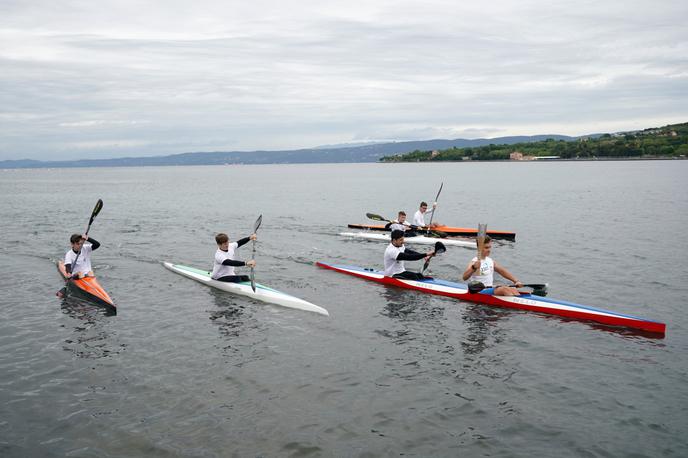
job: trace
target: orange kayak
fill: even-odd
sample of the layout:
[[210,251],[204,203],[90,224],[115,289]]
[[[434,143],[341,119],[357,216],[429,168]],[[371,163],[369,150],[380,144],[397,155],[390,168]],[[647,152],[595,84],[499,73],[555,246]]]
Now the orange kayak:
[[116,306],[108,294],[97,281],[95,277],[86,277],[79,279],[70,279],[66,271],[62,261],[58,261],[57,266],[58,270],[62,276],[66,283],[67,293],[77,296],[93,302],[98,305],[105,307],[110,312],[116,314],[117,309]]
[[[450,236],[476,237],[479,229],[471,228],[466,228],[446,226],[437,226],[432,228],[433,231],[442,232]],[[515,241],[516,236],[515,232],[504,231],[488,230],[487,233],[492,239],[500,239],[504,240]],[[365,230],[384,231],[388,231],[384,225],[352,224],[348,224],[349,229],[350,228]]]

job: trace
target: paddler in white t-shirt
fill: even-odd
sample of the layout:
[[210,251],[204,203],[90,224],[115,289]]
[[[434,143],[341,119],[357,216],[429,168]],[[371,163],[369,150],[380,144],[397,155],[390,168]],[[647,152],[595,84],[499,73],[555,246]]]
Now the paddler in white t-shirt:
[[384,272],[385,276],[414,280],[419,280],[426,277],[417,272],[410,272],[405,270],[404,261],[428,260],[435,255],[435,251],[431,251],[426,253],[419,253],[405,247],[404,244],[404,230],[392,230],[391,237],[391,242],[386,249],[384,255]]
[[256,240],[257,236],[255,233],[230,244],[228,234],[220,233],[214,236],[218,247],[214,257],[214,264],[211,276],[212,279],[225,282],[243,282],[250,281],[249,277],[245,275],[236,275],[234,267],[247,266],[253,268],[256,264],[255,260],[250,260],[245,262],[236,259],[236,249],[252,240]]
[[[518,279],[505,268],[500,265],[489,256],[492,248],[492,242],[490,236],[485,236],[484,242],[481,254],[481,259],[474,257],[468,265],[462,276],[463,281],[480,282],[487,288],[492,288],[494,285],[494,273],[495,271],[518,287],[524,286]],[[500,296],[516,296],[520,295],[519,291],[514,287],[506,286],[498,286],[494,288],[493,295]]]
[[[424,201],[420,203],[419,210],[415,212],[412,224],[419,227],[426,227],[427,225],[425,219],[426,214],[432,214],[435,210],[437,206],[436,202],[433,203],[432,210],[428,211],[427,212],[428,204]],[[431,227],[435,227],[439,223],[433,222]]]
[[405,232],[407,236],[413,236],[417,235],[413,231],[414,227],[406,221],[406,213],[403,211],[399,211],[397,219],[390,222],[384,227],[390,231],[399,230]]
[[100,243],[87,235],[73,234],[70,238],[71,248],[66,252],[64,260],[64,266],[67,273],[73,278],[82,278],[86,276],[94,276],[91,264],[91,256],[92,252],[100,247]]
[[[64,259],[64,265],[67,275],[74,279],[78,279],[87,276],[94,276],[91,264],[91,253],[100,247],[100,243],[86,234],[72,234],[70,237],[71,248],[66,253]],[[61,298],[65,297],[66,291],[66,285],[55,294]]]

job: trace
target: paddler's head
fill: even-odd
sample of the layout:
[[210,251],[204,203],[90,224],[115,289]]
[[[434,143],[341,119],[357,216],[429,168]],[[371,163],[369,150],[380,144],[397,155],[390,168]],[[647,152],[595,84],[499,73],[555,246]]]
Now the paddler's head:
[[423,201],[423,202],[420,203],[420,207],[419,208],[421,212],[421,213],[425,213],[427,211],[428,205],[427,203]]
[[391,243],[396,247],[401,247],[404,243],[404,231],[400,230],[393,230],[391,234]]
[[84,240],[81,234],[75,234],[77,233],[70,235],[70,243],[72,248],[75,252],[79,252],[83,246]]
[[219,249],[226,251],[228,250],[229,240],[229,238],[227,234],[223,233],[218,233],[215,237],[215,239]]
[[[488,256],[490,255],[492,247],[492,239],[487,235],[484,236],[484,241],[481,253],[481,258],[483,259]],[[478,242],[476,238],[476,243],[479,247]]]
[[405,221],[406,217],[406,213],[403,211],[399,211],[397,220],[399,223],[403,223]]

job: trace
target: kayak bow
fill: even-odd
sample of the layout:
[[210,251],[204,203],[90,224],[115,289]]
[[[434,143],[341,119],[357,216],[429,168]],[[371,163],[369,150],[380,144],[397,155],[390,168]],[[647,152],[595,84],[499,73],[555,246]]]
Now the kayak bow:
[[491,287],[478,293],[469,293],[468,285],[435,279],[426,279],[421,281],[400,279],[386,276],[380,271],[353,266],[335,265],[318,262],[315,264],[323,268],[387,285],[410,289],[436,295],[440,295],[462,300],[508,308],[532,311],[578,320],[591,321],[611,326],[625,327],[665,335],[666,324],[638,317],[595,308],[570,302],[526,294],[519,296],[493,296]]
[[186,266],[163,262],[164,267],[171,271],[211,287],[231,293],[245,296],[260,301],[294,309],[317,313],[322,315],[329,316],[328,310],[301,299],[257,283],[255,283],[255,293],[252,289],[251,282],[223,282],[215,280],[211,278],[211,273],[207,271]]
[[116,306],[108,294],[97,281],[95,277],[86,277],[79,279],[70,279],[68,274],[65,269],[63,261],[58,261],[57,266],[58,270],[65,281],[68,294],[79,296],[96,304],[105,307],[108,312],[116,314],[117,309]]

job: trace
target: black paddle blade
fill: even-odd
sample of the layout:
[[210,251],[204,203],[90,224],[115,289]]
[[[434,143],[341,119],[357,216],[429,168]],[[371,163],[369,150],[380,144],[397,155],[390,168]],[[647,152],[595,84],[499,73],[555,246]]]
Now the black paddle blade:
[[485,285],[481,282],[475,281],[473,281],[468,283],[468,291],[473,294],[478,293],[483,290],[485,289]]
[[98,200],[92,212],[90,219],[89,225],[92,224],[92,223],[95,218],[100,212],[101,211],[103,206],[103,203],[102,199],[98,199]]
[[444,244],[441,242],[436,242],[435,245],[435,253],[438,254],[446,252],[446,248]]
[[380,221],[388,221],[388,220],[379,215],[371,213],[366,213],[366,217],[373,220]]
[[548,291],[546,286],[543,288],[534,288],[531,294],[534,295],[542,297],[544,297],[547,295]]
[[262,222],[262,214],[260,214],[254,225],[254,228],[253,233],[257,233],[256,232],[260,226]]

